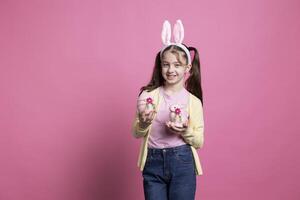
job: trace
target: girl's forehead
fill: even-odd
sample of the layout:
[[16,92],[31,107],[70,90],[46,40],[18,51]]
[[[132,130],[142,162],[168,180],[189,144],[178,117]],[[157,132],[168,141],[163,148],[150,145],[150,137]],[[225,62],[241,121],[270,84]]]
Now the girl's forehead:
[[166,53],[165,51],[162,57],[162,59],[163,61],[168,60],[172,60],[172,61],[176,60],[177,61],[178,60],[176,54],[170,53],[172,52],[167,51]]
[[178,57],[182,57],[180,53],[178,52],[174,53],[169,51],[165,51],[167,52],[164,52],[162,58],[162,62],[164,62],[181,63],[180,60],[181,58]]

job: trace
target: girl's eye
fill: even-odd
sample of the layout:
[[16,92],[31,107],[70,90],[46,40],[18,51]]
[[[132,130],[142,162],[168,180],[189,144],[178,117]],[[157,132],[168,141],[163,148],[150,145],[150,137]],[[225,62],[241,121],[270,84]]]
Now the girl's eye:
[[[169,67],[171,65],[167,64],[162,64],[162,67]],[[175,64],[174,67],[178,68],[182,65],[179,64]]]

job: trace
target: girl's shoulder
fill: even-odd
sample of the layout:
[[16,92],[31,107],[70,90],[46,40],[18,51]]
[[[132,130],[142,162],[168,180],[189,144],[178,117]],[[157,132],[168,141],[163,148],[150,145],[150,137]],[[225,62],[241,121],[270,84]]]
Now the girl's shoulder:
[[193,104],[196,104],[202,107],[202,103],[200,99],[196,96],[190,92],[188,91],[190,99]]
[[161,87],[159,87],[155,88],[155,89],[151,91],[143,90],[141,94],[140,94],[138,98],[140,99],[144,99],[150,97],[152,97],[159,92],[159,88]]

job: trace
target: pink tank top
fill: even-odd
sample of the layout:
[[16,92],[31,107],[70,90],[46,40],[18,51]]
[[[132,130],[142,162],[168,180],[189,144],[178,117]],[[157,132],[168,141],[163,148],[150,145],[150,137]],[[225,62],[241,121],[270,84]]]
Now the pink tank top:
[[189,93],[184,87],[176,93],[171,95],[166,94],[162,85],[159,89],[159,95],[162,95],[162,101],[158,110],[156,117],[153,121],[148,142],[148,148],[166,148],[179,146],[185,144],[183,138],[178,134],[171,132],[165,124],[169,119],[170,110],[169,107],[175,104],[181,105],[182,109],[182,115],[188,116],[187,108],[188,108]]

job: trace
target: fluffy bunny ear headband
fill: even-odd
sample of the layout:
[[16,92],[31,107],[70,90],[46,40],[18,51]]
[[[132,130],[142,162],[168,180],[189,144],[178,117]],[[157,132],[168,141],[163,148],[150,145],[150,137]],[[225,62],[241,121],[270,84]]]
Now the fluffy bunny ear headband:
[[175,42],[176,43],[172,43],[171,40],[171,26],[169,21],[167,20],[164,21],[161,35],[162,39],[163,47],[160,52],[160,56],[162,57],[162,53],[167,47],[171,45],[175,45],[181,48],[186,53],[188,60],[188,64],[191,64],[191,56],[189,51],[182,43],[182,42],[184,38],[184,28],[182,23],[180,19],[178,19],[174,25],[173,34]]

